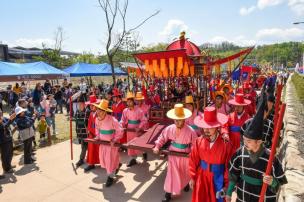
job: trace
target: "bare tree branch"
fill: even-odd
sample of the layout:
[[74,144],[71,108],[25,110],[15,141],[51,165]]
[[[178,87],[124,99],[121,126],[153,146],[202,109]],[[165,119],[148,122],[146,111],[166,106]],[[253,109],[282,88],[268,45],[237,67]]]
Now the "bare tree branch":
[[[115,83],[115,79],[114,68],[113,59],[118,50],[121,48],[123,41],[127,35],[128,35],[140,27],[144,24],[150,19],[155,16],[161,11],[159,10],[157,11],[148,17],[146,18],[137,25],[135,27],[128,29],[126,27],[126,17],[129,4],[129,0],[124,0],[124,5],[120,4],[120,0],[98,0],[99,5],[103,11],[105,15],[107,27],[107,34],[108,36],[106,44],[106,50],[108,58],[112,68],[112,74],[114,85]],[[117,22],[117,13],[118,13],[122,22],[122,30],[121,32],[116,34],[114,32],[113,34],[116,20]]]

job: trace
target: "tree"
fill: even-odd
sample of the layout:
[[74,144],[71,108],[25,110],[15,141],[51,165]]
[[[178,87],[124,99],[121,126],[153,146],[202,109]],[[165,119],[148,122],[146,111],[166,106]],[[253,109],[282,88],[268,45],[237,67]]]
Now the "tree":
[[[113,83],[115,87],[116,83],[114,68],[114,62],[113,58],[122,45],[122,43],[126,36],[130,34],[136,30],[144,24],[150,19],[155,16],[160,12],[159,10],[155,12],[151,15],[143,20],[135,26],[130,28],[126,28],[126,23],[127,19],[126,18],[129,2],[128,0],[123,0],[121,4],[120,0],[98,0],[99,5],[103,12],[106,20],[107,29],[106,52],[112,71]],[[119,20],[122,24],[122,31],[118,32],[114,30]]]
[[68,60],[68,59],[61,57],[60,53],[65,39],[64,34],[65,36],[63,28],[60,25],[56,30],[54,34],[54,44],[53,49],[48,47],[43,43],[42,46],[43,48],[42,53],[43,55],[41,56],[33,57],[34,60],[40,61],[44,61],[56,67],[58,67],[60,68],[64,66],[68,66],[65,64],[70,64]]

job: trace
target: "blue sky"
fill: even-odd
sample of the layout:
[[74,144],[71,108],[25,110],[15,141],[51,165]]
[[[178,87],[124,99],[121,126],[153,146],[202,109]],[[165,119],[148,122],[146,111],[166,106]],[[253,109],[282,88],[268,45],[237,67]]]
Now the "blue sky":
[[[219,43],[223,41],[229,41],[241,45],[266,44],[287,41],[304,41],[304,24],[295,26],[291,22],[304,21],[304,0],[189,0],[185,1],[177,0],[129,0],[128,21],[128,27],[133,26],[155,11],[160,9],[161,13],[150,20],[138,30],[141,44],[146,45],[162,42],[169,42],[178,35],[181,30],[185,30],[188,38],[199,45],[206,42]],[[104,43],[106,36],[106,30],[103,12],[98,6],[98,0],[1,0],[0,5],[1,10],[0,15],[0,41],[10,46],[41,47],[42,42],[52,48],[55,29],[59,26],[63,27],[66,39],[63,48],[67,50],[79,52],[87,51],[95,53],[104,52]],[[115,30],[121,29],[119,23]]]

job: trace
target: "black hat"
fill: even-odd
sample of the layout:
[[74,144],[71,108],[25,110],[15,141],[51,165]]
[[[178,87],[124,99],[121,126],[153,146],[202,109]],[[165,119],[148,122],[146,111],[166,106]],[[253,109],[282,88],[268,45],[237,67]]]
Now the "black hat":
[[244,132],[244,136],[250,139],[259,140],[263,139],[264,117],[264,112],[266,104],[266,95],[264,92],[261,96],[261,99],[259,100],[257,112],[253,118],[249,121],[248,125],[244,126],[246,127],[246,130]]

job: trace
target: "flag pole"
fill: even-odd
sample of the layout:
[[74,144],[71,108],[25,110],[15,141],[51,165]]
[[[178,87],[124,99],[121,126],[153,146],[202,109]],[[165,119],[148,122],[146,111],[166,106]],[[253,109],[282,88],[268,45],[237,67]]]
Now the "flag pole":
[[69,99],[70,100],[70,104],[69,106],[70,112],[69,116],[70,116],[69,122],[70,120],[70,146],[71,160],[73,160],[73,149],[72,134],[72,97],[71,95]]

